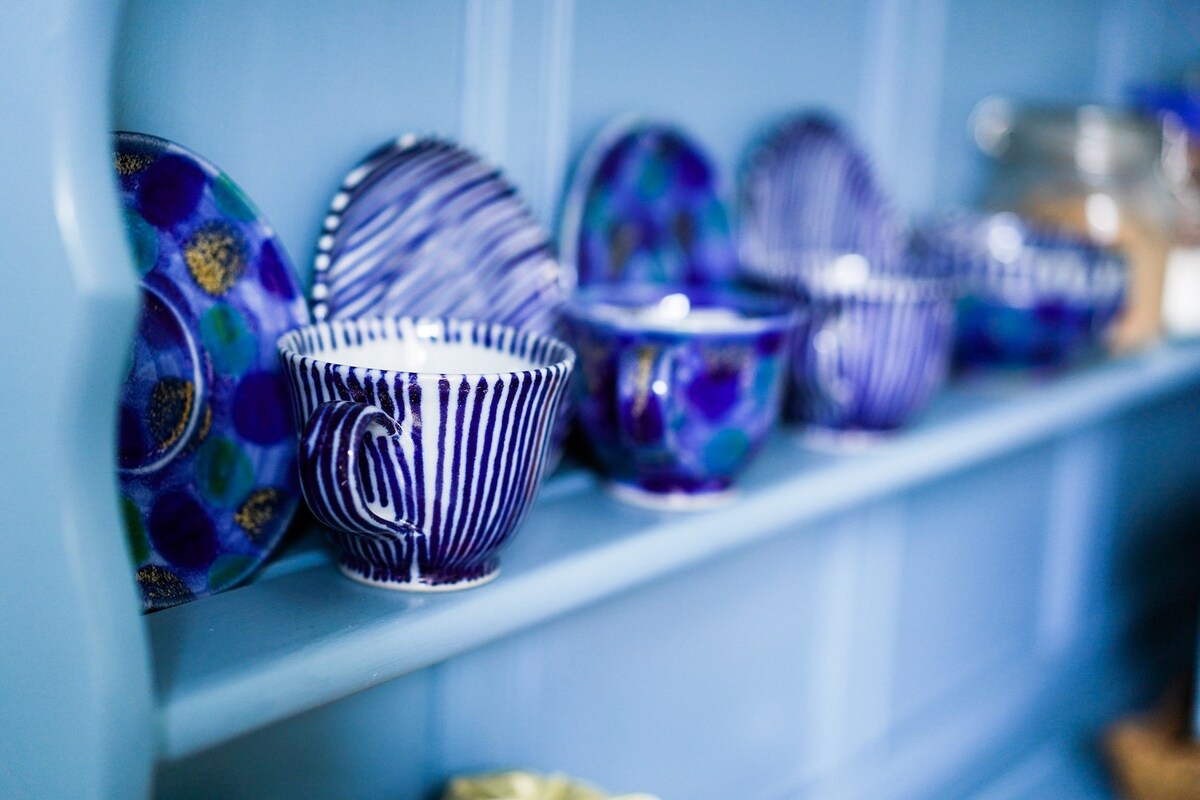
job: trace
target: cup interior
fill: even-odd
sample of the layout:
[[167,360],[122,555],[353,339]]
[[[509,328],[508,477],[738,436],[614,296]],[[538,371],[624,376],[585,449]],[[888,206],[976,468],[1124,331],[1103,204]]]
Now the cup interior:
[[396,318],[392,319],[359,319],[316,324],[287,333],[279,340],[279,348],[284,355],[295,355],[342,366],[398,373],[483,375],[531,371],[549,367],[570,357],[568,347],[552,338],[500,325],[439,319]]
[[421,373],[425,372],[475,374],[524,371],[537,368],[530,360],[507,353],[491,350],[479,345],[430,339],[407,338],[375,341],[338,349],[335,360],[342,365],[395,372]]
[[594,286],[578,292],[566,308],[567,316],[593,324],[628,330],[689,334],[746,332],[788,325],[791,313],[790,304],[780,299],[755,292],[730,288],[662,287],[639,285]]
[[885,304],[936,303],[948,300],[951,293],[951,282],[934,270],[919,268],[915,261],[911,273],[877,271],[867,259],[859,254],[848,253],[814,266],[796,277],[790,289],[810,304],[837,303],[848,301],[873,304]]
[[1093,297],[1103,301],[1122,292],[1125,281],[1125,266],[1120,256],[1066,230],[1031,223],[1013,213],[1003,212],[987,215],[959,213],[950,215],[931,224],[920,235],[920,246],[932,258],[943,261],[965,290],[1013,285],[1038,295],[1067,297],[1082,303]]

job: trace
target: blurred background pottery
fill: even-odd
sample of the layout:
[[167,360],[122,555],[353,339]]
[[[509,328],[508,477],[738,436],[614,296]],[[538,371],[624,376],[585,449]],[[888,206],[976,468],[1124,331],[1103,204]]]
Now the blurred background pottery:
[[736,272],[735,246],[727,211],[721,198],[717,172],[705,150],[683,130],[675,126],[624,115],[612,121],[592,140],[577,164],[566,191],[559,240],[564,267],[574,272],[580,285],[607,283],[711,285],[732,282]]
[[664,508],[697,508],[727,499],[735,479],[760,447],[778,419],[793,314],[786,302],[744,291],[728,289],[634,286],[609,286],[584,289],[568,304],[565,316],[569,338],[579,354],[580,367],[576,382],[580,424],[611,482],[610,491],[622,500]]
[[297,329],[280,338],[278,348],[291,383],[296,418],[300,421],[300,478],[309,509],[329,528],[344,573],[359,582],[396,589],[433,590],[464,588],[484,583],[498,574],[496,555],[523,520],[542,482],[553,425],[576,358],[570,348],[555,339],[505,326],[480,322],[400,317],[341,320]]
[[776,287],[789,293],[802,311],[791,363],[787,413],[789,421],[802,424],[814,442],[855,445],[900,428],[922,410],[946,378],[953,335],[954,315],[950,282],[936,278],[872,273],[869,262],[859,254],[846,254],[824,267],[808,271],[789,284]]
[[1030,224],[1011,212],[988,215],[960,213],[937,220],[918,234],[913,248],[954,278],[959,296],[955,358],[960,366],[999,364],[1017,366],[1060,365],[1099,350],[1124,304],[1127,281],[1125,262],[1119,253],[1096,245],[1078,235],[1044,225]]
[[769,285],[796,280],[797,274],[824,267],[844,254],[853,253],[864,257],[875,271],[890,272],[904,270],[905,230],[864,152],[843,125],[823,113],[805,113],[792,116],[777,125],[753,147],[741,180],[738,240],[742,274],[753,281]]
[[513,771],[507,772],[456,777],[450,781],[441,800],[658,800],[649,794],[625,794],[618,796],[611,795],[567,776],[559,774],[545,776],[529,772]]
[[1023,106],[995,96],[982,101],[973,112],[972,125],[977,144],[995,163],[982,202],[990,211],[1014,211],[1029,221],[1072,231],[1099,246],[1116,248],[1124,254],[1129,265],[1128,301],[1109,343],[1118,352],[1141,348],[1161,338],[1165,265],[1175,237],[1179,208],[1163,172],[1164,143],[1162,126],[1155,121],[1126,111],[1100,106]]

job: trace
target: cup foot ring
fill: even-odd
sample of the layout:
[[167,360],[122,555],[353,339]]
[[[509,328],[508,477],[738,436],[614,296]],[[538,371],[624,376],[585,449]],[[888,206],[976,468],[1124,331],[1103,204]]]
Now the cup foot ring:
[[871,451],[895,439],[898,431],[892,430],[841,429],[820,426],[808,426],[800,430],[798,438],[805,447],[814,451],[833,454],[851,454]]
[[633,484],[614,482],[609,482],[605,484],[605,492],[615,500],[626,504],[658,511],[702,511],[727,505],[735,501],[739,494],[736,488],[730,487],[722,489],[692,493],[682,492],[653,492]]
[[448,580],[432,580],[427,576],[418,575],[401,580],[372,578],[343,563],[339,563],[338,567],[342,574],[359,583],[370,586],[395,591],[422,593],[450,592],[478,587],[493,581],[500,573],[500,567],[493,563],[480,572],[472,574],[468,577]]

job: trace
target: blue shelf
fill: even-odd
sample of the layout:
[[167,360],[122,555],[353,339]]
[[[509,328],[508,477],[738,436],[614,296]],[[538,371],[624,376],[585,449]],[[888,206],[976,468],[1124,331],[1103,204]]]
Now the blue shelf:
[[588,473],[572,472],[552,478],[511,548],[502,555],[502,577],[493,584],[456,595],[412,595],[365,588],[339,575],[314,536],[246,587],[149,616],[148,627],[163,721],[163,756],[177,759],[279,720],[436,663],[480,645],[656,579],[836,513],[1057,436],[1200,385],[1200,345],[1166,345],[1137,356],[1099,364],[1055,378],[1010,377],[959,383],[943,393],[919,426],[865,454],[840,456],[815,453],[787,431],[777,434],[745,478],[740,498],[730,506],[696,515],[674,515],[625,507],[607,498]]

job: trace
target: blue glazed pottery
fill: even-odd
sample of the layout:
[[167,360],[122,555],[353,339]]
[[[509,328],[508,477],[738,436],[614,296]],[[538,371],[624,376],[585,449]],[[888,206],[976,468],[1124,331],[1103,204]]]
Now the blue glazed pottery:
[[565,326],[581,362],[575,385],[579,421],[619,499],[660,508],[696,508],[727,499],[735,478],[747,465],[778,419],[794,315],[787,302],[747,292],[725,289],[611,285],[580,291],[565,309]]
[[800,274],[825,267],[843,254],[857,254],[867,259],[875,272],[902,272],[905,268],[906,229],[877,180],[868,158],[846,130],[831,118],[820,114],[802,114],[786,118],[753,147],[742,175],[740,190],[738,243],[742,274],[758,283],[794,282]]
[[300,421],[300,480],[306,502],[319,520],[329,527],[343,573],[360,582],[394,589],[437,590],[465,588],[486,582],[498,574],[497,554],[522,522],[542,481],[553,425],[576,358],[570,348],[554,338],[491,323],[404,317],[332,321],[295,330],[279,338],[278,349],[290,381],[296,418]]
[[805,273],[802,279],[778,288],[792,295],[802,309],[794,348],[787,408],[788,420],[806,425],[811,438],[833,444],[853,444],[900,428],[922,410],[946,377],[954,327],[952,285],[947,281],[923,277],[872,273],[865,257],[846,255],[824,268]]
[[295,476],[296,450],[287,391],[273,343],[282,332],[309,321],[307,305],[280,240],[229,176],[195,154],[163,139],[135,133],[116,133],[114,158],[127,235],[142,284],[143,302],[119,409],[118,461],[122,508],[144,607],[152,611],[232,587],[249,575],[282,539],[300,496]]
[[561,270],[553,254],[548,234],[500,171],[456,143],[408,134],[373,151],[349,173],[330,204],[314,262],[313,309],[316,320],[377,316],[443,316],[489,321],[551,334],[560,308],[570,288],[570,274]]
[[958,286],[958,332],[955,350],[956,363],[965,367],[986,365],[1039,366],[1061,365],[1100,349],[1105,333],[1123,308],[1127,283],[1126,262],[1117,254],[1067,232],[1033,225],[1010,213],[987,215],[955,214],[932,224],[919,234],[915,247],[928,259],[952,274]]
[[564,267],[575,271],[579,285],[602,283],[717,284],[732,282],[736,272],[736,251],[726,209],[721,199],[715,168],[700,146],[677,127],[631,117],[615,119],[593,140],[575,168],[565,198],[559,240]]
[[[318,321],[369,316],[439,316],[494,322],[555,336],[562,304],[572,287],[572,274],[554,258],[548,232],[534,217],[517,191],[499,170],[452,141],[407,134],[376,149],[351,170],[331,202],[315,257],[312,295],[314,316]],[[564,405],[550,458],[556,464],[568,429],[569,409]]]

